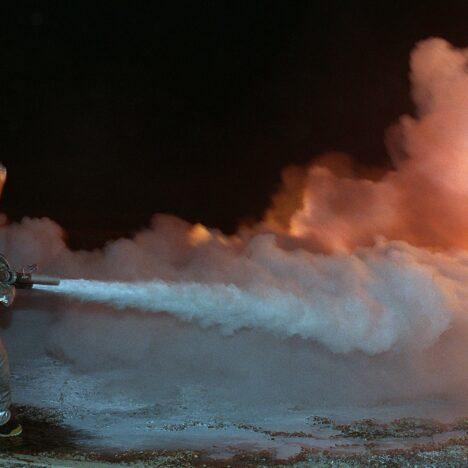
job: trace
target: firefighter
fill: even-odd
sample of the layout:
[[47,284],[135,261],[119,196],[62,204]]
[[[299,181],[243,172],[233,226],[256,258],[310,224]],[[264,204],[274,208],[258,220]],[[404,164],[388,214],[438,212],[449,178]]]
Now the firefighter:
[[[22,427],[10,411],[11,402],[10,375],[7,351],[0,339],[0,437],[11,437],[20,435],[22,432]],[[8,263],[0,258],[0,302],[4,306],[8,306],[14,301],[15,293],[15,286],[7,283],[1,282],[1,280],[5,278],[8,273]]]

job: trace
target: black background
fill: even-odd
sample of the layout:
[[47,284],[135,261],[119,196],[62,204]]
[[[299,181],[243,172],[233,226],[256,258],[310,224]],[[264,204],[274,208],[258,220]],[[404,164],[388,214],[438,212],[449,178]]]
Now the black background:
[[417,40],[440,35],[460,48],[468,46],[468,1],[458,1],[242,1],[55,1],[4,1],[0,3],[1,21],[0,159],[8,169],[9,176],[0,207],[13,221],[25,216],[50,216],[67,229],[72,247],[96,247],[108,239],[145,227],[154,212],[164,212],[231,232],[241,219],[260,217],[279,183],[282,166],[304,163],[321,152],[334,149],[349,152],[365,165],[390,166],[383,144],[384,129],[401,114],[413,111],[408,94],[408,54]]

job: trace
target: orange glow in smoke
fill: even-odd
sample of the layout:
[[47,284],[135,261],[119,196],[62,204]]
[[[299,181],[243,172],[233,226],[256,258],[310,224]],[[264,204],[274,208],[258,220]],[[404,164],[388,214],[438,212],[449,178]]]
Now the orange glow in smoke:
[[395,169],[375,178],[353,168],[351,157],[341,154],[330,154],[315,159],[309,168],[290,167],[283,172],[283,188],[273,199],[273,205],[264,218],[264,226],[274,231],[301,239],[314,249],[327,252],[350,251],[359,246],[373,245],[379,236],[391,240],[404,240],[414,245],[432,249],[468,249],[468,49],[455,49],[444,40],[432,38],[417,45],[411,56],[411,70],[412,92],[417,108],[417,117],[404,116],[388,132],[386,140],[388,151],[394,162]]
[[189,236],[189,241],[191,245],[195,246],[209,242],[212,238],[211,234],[206,227],[199,223],[197,223],[190,229]]

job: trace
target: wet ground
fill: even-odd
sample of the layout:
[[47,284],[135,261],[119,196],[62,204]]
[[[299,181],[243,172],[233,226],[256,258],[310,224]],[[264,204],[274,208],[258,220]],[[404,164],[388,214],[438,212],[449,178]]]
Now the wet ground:
[[[11,340],[12,388],[17,414],[24,427],[24,434],[18,438],[0,441],[0,466],[78,466],[173,466],[177,467],[322,466],[468,466],[468,401],[452,401],[439,395],[433,399],[384,400],[359,406],[341,400],[328,406],[291,400],[288,396],[275,402],[258,399],[253,402],[241,395],[236,400],[219,397],[216,386],[201,379],[196,384],[190,379],[179,379],[176,386],[164,388],[164,378],[142,380],[142,372],[129,367],[117,366],[89,371],[82,371],[56,352],[41,352],[39,339],[37,346],[30,337],[26,340]],[[33,317],[24,330],[36,330],[38,320]],[[30,314],[24,314],[24,321],[29,320]]]
[[[186,467],[257,466],[413,466],[468,466],[468,419],[461,419],[448,423],[427,419],[404,418],[382,423],[370,419],[354,421],[348,424],[340,424],[331,419],[320,416],[311,416],[306,422],[310,430],[301,432],[274,431],[257,426],[239,424],[236,431],[244,431],[246,435],[259,434],[273,442],[288,440],[289,446],[295,446],[298,450],[290,456],[281,456],[278,450],[251,445],[226,447],[222,454],[210,447],[204,450],[105,450],[93,434],[74,429],[64,424],[58,413],[29,406],[15,408],[24,428],[24,434],[17,438],[0,440],[0,466],[182,466]],[[160,427],[162,431],[182,433],[202,424],[192,422],[172,427]],[[327,448],[319,448],[320,440],[317,434],[321,431],[330,431]],[[212,427],[213,432],[223,430],[222,423],[218,423],[217,427]],[[233,428],[226,428],[230,434]]]

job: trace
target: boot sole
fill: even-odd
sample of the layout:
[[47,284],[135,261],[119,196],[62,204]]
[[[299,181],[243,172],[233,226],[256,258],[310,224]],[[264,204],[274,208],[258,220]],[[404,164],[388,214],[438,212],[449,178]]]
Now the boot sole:
[[22,434],[23,430],[21,425],[19,425],[12,430],[12,431],[7,434],[4,434],[0,433],[0,437],[5,438],[18,436],[18,435]]

